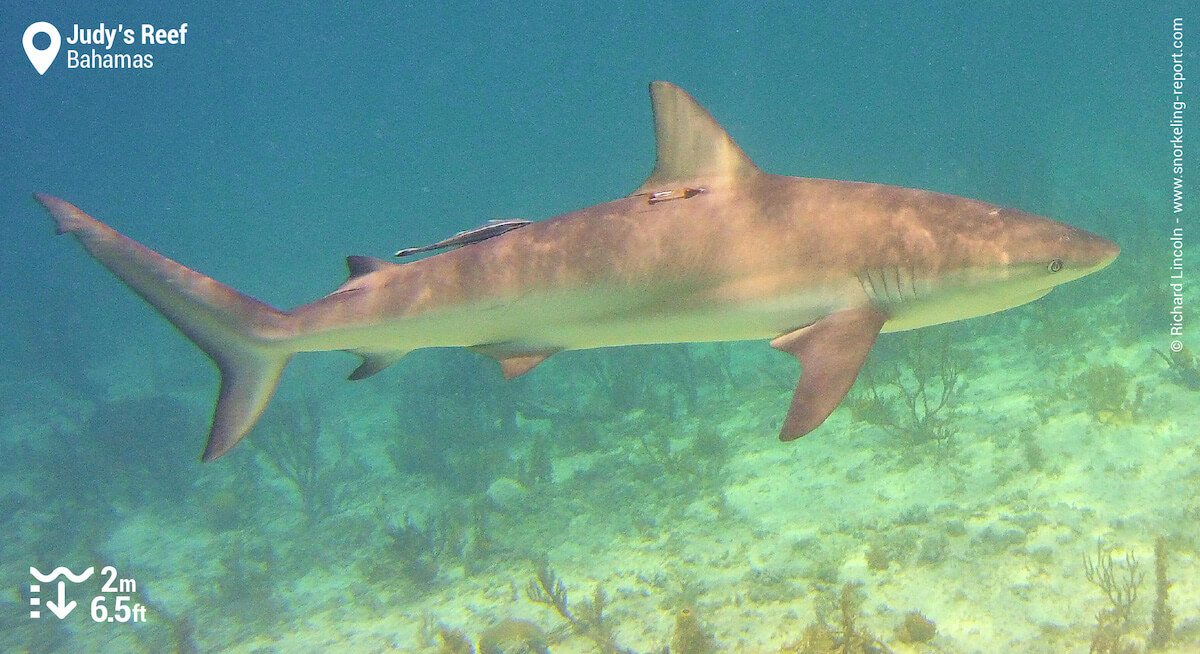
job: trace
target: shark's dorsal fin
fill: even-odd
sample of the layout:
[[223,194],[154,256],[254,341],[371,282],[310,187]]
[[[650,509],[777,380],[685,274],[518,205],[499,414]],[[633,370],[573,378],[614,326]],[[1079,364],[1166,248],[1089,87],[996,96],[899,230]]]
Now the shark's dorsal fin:
[[634,194],[654,192],[688,183],[700,183],[708,179],[722,179],[741,178],[759,174],[759,170],[711,115],[682,88],[668,82],[654,81],[650,86],[656,130],[657,156],[655,168],[647,180]]

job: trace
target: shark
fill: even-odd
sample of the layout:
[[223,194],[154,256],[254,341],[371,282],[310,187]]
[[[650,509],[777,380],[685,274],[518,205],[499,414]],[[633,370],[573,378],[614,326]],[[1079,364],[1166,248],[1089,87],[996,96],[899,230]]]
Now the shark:
[[782,441],[797,439],[819,427],[848,394],[880,332],[908,330],[992,313],[1037,300],[1056,286],[1103,269],[1121,250],[1107,238],[1044,217],[954,195],[875,183],[781,176],[761,171],[708,112],[681,87],[659,80],[649,85],[658,147],[651,175],[628,196],[554,217],[453,242],[461,247],[400,264],[366,256],[348,256],[349,279],[325,297],[290,310],[276,309],[145,247],[59,198],[43,194],[33,196],[49,212],[59,234],[71,234],[90,254],[205,352],[219,368],[220,386],[202,461],[218,459],[249,433],[273,396],[284,367],[299,352],[346,351],[362,359],[348,379],[359,380],[375,375],[418,348],[465,347],[498,361],[506,379],[523,375],[560,351],[644,344],[760,340],[800,361],[800,377],[778,435]]

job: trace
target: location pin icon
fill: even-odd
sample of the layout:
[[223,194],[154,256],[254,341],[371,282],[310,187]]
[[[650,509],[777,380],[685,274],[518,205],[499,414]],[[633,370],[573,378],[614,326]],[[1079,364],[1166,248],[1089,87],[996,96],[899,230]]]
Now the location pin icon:
[[[23,43],[24,49],[29,59],[39,74],[43,75],[53,62],[58,54],[61,43],[61,38],[59,33],[53,25],[47,22],[42,21],[31,24],[26,30],[23,37]],[[38,49],[34,46],[33,39],[38,33],[46,33],[50,38],[50,45],[45,49]]]

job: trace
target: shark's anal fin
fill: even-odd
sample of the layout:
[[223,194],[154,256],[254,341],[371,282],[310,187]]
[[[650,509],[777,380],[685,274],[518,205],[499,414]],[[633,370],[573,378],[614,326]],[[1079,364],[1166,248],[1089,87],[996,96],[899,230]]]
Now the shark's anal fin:
[[534,349],[524,348],[507,343],[474,345],[470,349],[500,362],[503,374],[506,379],[512,379],[520,376],[528,372],[550,356],[561,350],[557,348],[546,348]]
[[530,355],[510,357],[500,361],[503,375],[507,379],[512,379],[520,376],[528,372],[538,365],[547,358],[550,354],[533,354]]
[[790,441],[805,435],[820,425],[840,403],[853,384],[887,317],[876,309],[864,308],[841,311],[827,316],[808,326],[775,338],[771,342],[772,347],[791,354],[799,360],[802,367],[801,376],[780,434],[780,441]]

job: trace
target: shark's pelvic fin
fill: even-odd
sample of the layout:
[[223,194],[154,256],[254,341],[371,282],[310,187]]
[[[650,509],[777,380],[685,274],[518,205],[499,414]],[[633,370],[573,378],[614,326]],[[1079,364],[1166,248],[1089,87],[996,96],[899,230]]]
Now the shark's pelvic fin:
[[352,352],[363,359],[362,363],[348,376],[348,380],[360,380],[372,376],[397,362],[407,354],[409,350],[374,352],[363,350],[353,350]]
[[101,263],[152,306],[213,359],[221,373],[221,387],[203,460],[210,461],[227,452],[246,434],[261,415],[272,395],[284,368],[295,352],[287,344],[290,316],[163,256],[128,238],[64,201],[44,194],[36,194],[34,198],[47,209],[55,220],[58,234],[70,233]]
[[714,118],[683,89],[669,82],[655,81],[650,86],[656,132],[657,156],[655,168],[648,179],[634,194],[651,193],[683,184],[711,180],[743,178],[760,174],[759,170]]
[[808,326],[775,338],[771,342],[772,347],[792,354],[799,360],[802,367],[800,379],[780,433],[780,440],[789,441],[805,435],[821,424],[841,402],[853,384],[887,317],[871,307],[841,311],[827,316]]

